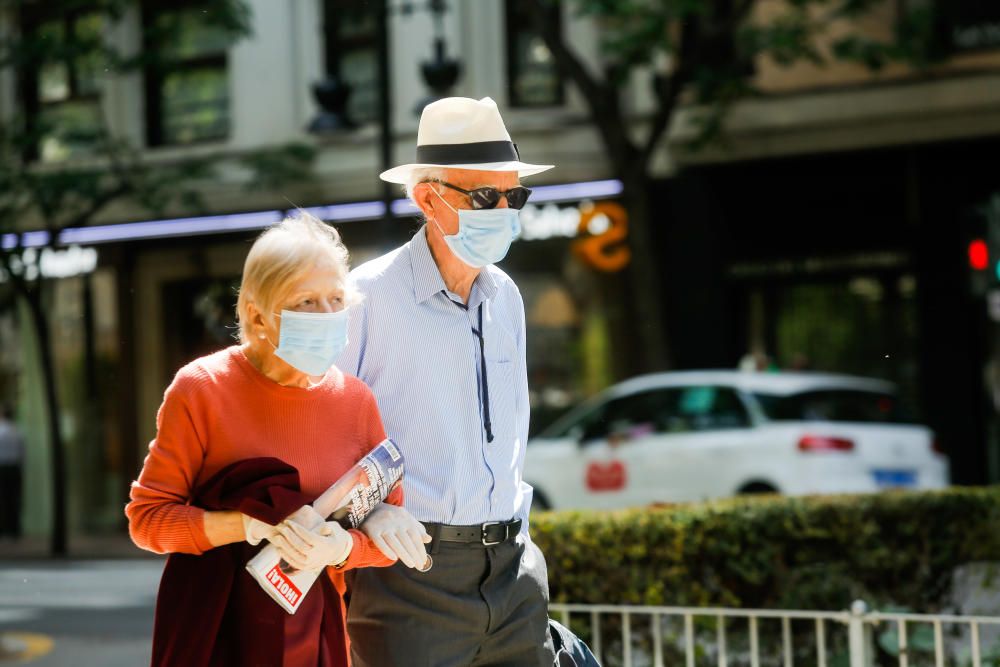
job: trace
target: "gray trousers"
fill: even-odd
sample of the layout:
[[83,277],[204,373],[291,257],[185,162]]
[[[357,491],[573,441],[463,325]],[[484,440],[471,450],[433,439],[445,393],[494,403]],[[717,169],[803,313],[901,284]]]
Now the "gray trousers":
[[432,570],[423,574],[398,563],[388,568],[361,568],[347,573],[348,599],[347,627],[350,638],[352,667],[552,667],[555,656],[548,630],[548,590],[545,558],[530,539],[522,534],[515,540],[491,547],[442,542],[437,546]]

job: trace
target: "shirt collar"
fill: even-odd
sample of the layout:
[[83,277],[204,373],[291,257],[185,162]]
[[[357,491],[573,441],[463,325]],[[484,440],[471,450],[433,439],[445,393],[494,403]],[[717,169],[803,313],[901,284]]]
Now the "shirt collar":
[[414,236],[409,243],[410,247],[413,278],[414,296],[417,303],[422,303],[432,296],[447,289],[431,253],[426,238],[426,226],[423,226]]
[[497,289],[497,285],[489,267],[484,267],[480,272],[474,282],[469,304],[470,308],[474,308],[484,301],[490,301],[496,295]]
[[[414,236],[409,243],[410,247],[413,278],[414,296],[416,303],[422,303],[436,294],[443,292],[447,293],[447,288],[430,251],[426,236],[426,224]],[[483,267],[473,284],[468,306],[474,308],[484,301],[490,301],[497,293],[497,284],[488,267]]]

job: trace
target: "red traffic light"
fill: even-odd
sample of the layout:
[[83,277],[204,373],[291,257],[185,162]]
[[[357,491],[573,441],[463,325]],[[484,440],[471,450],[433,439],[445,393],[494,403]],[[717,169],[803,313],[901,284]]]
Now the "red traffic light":
[[968,251],[969,264],[972,269],[977,270],[986,270],[989,265],[989,252],[988,247],[985,241],[981,239],[976,239],[969,244]]

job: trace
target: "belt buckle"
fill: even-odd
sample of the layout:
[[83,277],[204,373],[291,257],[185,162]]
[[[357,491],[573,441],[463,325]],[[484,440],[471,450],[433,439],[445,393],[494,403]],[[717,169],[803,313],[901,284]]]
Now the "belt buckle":
[[491,526],[504,524],[506,522],[498,521],[494,521],[492,522],[486,522],[481,525],[481,541],[483,545],[488,547],[497,545],[505,541],[509,535],[509,524],[506,528],[505,535],[503,539],[495,541],[488,541],[486,534],[487,528]]

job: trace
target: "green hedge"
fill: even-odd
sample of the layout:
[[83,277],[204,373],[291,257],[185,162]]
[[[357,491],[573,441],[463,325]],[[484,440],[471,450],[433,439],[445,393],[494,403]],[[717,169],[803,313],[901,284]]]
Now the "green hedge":
[[957,488],[936,492],[896,492],[877,495],[799,498],[753,497],[708,503],[610,512],[554,512],[532,515],[532,536],[546,556],[553,602],[751,607],[843,610],[859,597],[874,605],[895,605],[918,611],[935,611],[949,592],[952,573],[957,565],[979,561],[1000,562],[1000,487],[988,488]]

